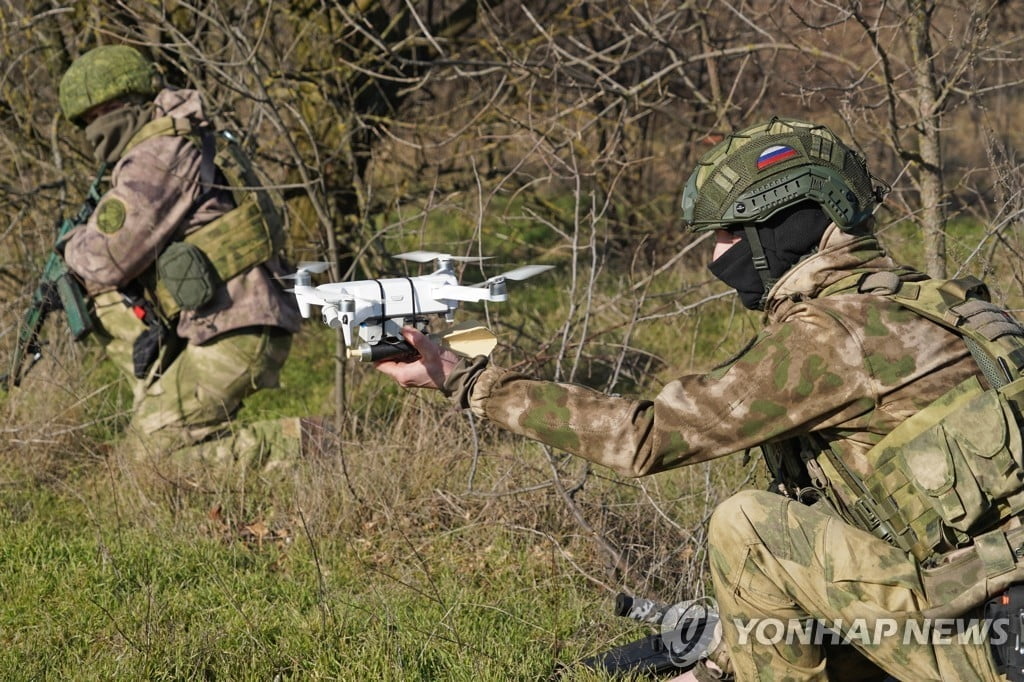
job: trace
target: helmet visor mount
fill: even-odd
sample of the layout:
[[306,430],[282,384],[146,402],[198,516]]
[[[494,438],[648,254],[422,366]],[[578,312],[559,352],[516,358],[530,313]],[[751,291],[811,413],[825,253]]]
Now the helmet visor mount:
[[774,118],[768,122],[753,126],[731,135],[704,154],[686,184],[682,198],[683,217],[690,231],[699,232],[765,222],[783,209],[807,201],[815,202],[843,231],[851,229],[869,218],[884,192],[874,187],[862,155],[844,145],[827,127],[790,119]]
[[821,166],[805,166],[780,173],[762,185],[751,188],[741,194],[727,207],[721,221],[729,224],[742,223],[762,223],[783,209],[800,202],[809,200],[819,204],[841,229],[846,229],[858,224],[870,215],[872,206],[863,207],[857,197],[846,185],[835,171]]

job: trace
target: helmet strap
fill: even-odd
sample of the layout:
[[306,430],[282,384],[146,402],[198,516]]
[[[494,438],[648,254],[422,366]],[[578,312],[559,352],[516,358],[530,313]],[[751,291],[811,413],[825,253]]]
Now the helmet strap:
[[765,301],[770,290],[777,280],[770,272],[768,260],[761,242],[756,224],[746,224],[744,229],[751,251],[753,264],[756,271],[762,282],[764,290],[764,294],[762,300],[762,306]]

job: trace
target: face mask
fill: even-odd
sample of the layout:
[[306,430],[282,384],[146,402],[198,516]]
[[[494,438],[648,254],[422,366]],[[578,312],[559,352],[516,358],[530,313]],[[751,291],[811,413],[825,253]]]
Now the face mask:
[[743,235],[740,241],[736,243],[717,259],[709,264],[708,268],[713,275],[736,291],[743,305],[750,310],[756,310],[761,308],[764,291],[763,283],[754,266],[751,248],[748,239]]
[[153,105],[149,103],[144,105],[127,104],[100,116],[86,126],[84,130],[85,137],[94,150],[94,155],[98,163],[113,163],[119,159],[127,144],[143,125],[151,120]]
[[[757,233],[768,262],[771,279],[777,279],[803,258],[814,252],[831,220],[815,203],[802,203],[768,220],[757,228]],[[713,275],[736,290],[744,306],[752,310],[763,309],[765,292],[763,281],[754,266],[751,247],[746,234],[740,230],[741,239],[720,257],[708,266]]]

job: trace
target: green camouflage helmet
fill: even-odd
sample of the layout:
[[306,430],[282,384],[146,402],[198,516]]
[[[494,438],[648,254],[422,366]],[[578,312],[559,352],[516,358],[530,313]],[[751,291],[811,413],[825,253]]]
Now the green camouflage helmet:
[[826,127],[792,119],[777,117],[730,135],[702,156],[686,184],[682,199],[683,216],[691,231],[700,232],[741,224],[756,224],[764,221],[784,208],[809,200],[817,203],[841,229],[846,230],[864,222],[884,195],[884,189],[873,187],[863,156],[848,147]]
[[134,94],[150,97],[156,94],[159,88],[159,79],[151,62],[131,46],[118,45],[96,47],[74,61],[61,79],[59,86],[59,100],[61,109],[66,119],[81,125],[81,116],[93,107],[121,97]]

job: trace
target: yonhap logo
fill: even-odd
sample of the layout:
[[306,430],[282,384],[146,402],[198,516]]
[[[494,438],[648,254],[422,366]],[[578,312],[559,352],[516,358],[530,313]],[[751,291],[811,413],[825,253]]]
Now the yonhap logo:
[[686,601],[675,604],[666,611],[661,622],[661,636],[674,664],[682,669],[694,665],[716,647],[721,636],[717,606],[712,598]]

